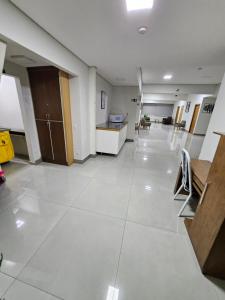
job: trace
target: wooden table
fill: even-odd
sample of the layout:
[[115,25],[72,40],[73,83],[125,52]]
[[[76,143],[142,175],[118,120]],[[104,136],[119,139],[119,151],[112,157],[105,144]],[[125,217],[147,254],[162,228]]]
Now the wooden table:
[[[204,189],[211,166],[211,162],[204,160],[197,160],[193,159],[194,160],[191,160],[192,180],[192,182],[193,186],[199,195],[200,195],[203,193]],[[181,166],[178,173],[178,174],[176,183],[174,191],[174,195],[175,194],[181,185],[182,179],[182,173]]]
[[[191,163],[193,185],[201,196],[195,215],[193,219],[185,219],[185,224],[197,258],[203,273],[208,275],[217,277],[221,279],[225,279],[225,134],[221,133],[219,143],[212,163],[206,161],[196,160],[192,160]],[[179,187],[180,174],[178,177],[177,184]]]

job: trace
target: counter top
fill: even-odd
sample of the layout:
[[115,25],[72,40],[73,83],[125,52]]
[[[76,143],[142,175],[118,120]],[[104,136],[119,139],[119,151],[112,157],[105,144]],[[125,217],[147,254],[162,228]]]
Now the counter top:
[[114,123],[109,122],[105,123],[96,125],[96,129],[99,130],[117,131],[119,131],[125,127],[128,123],[129,122],[118,123]]
[[0,128],[0,132],[10,131],[10,129],[6,128]]

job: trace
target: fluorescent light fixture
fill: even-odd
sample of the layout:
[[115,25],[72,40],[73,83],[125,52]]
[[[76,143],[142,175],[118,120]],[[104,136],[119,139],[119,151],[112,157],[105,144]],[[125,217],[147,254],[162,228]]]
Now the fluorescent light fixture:
[[163,79],[166,80],[170,80],[174,77],[173,76],[172,74],[168,74],[164,75]]
[[151,9],[153,8],[154,0],[126,0],[127,6],[127,11],[141,10],[146,9]]
[[145,190],[151,191],[152,189],[152,187],[148,185],[146,185],[145,188]]
[[108,289],[107,297],[106,300],[118,300],[119,298],[119,289],[112,287],[114,286],[109,286]]

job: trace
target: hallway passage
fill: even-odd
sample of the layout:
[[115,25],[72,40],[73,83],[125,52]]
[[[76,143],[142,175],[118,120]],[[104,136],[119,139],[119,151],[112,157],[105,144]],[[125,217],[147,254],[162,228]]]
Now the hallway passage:
[[[68,167],[45,164],[34,166],[28,164],[14,172],[10,171],[6,185],[0,189],[0,250],[4,256],[0,277],[0,296],[8,300],[54,300],[58,299],[73,300],[209,300],[225,300],[225,286],[224,282],[203,276],[198,265],[183,223],[183,218],[178,218],[177,214],[183,202],[173,200],[173,190],[180,161],[180,150],[185,146],[193,158],[198,157],[204,137],[191,136],[182,131],[174,131],[173,127],[156,124],[152,124],[151,130],[141,130],[134,143],[126,143],[118,157],[100,155],[93,159],[89,159],[85,164]],[[190,208],[186,208],[185,213],[193,213]]]

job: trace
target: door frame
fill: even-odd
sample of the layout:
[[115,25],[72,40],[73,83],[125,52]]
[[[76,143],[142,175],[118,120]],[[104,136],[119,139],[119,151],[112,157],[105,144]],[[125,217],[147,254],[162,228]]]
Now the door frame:
[[184,106],[181,106],[180,109],[178,118],[179,124],[182,120],[184,110]]
[[178,106],[177,109],[175,119],[175,125],[177,122],[179,117],[181,106]]
[[[198,118],[200,112],[201,104],[196,104],[193,111],[192,118],[189,129],[189,133],[194,134],[194,129],[195,129]],[[197,110],[198,108],[198,114],[196,118],[195,120],[195,114]],[[193,127],[193,132],[192,130]]]

